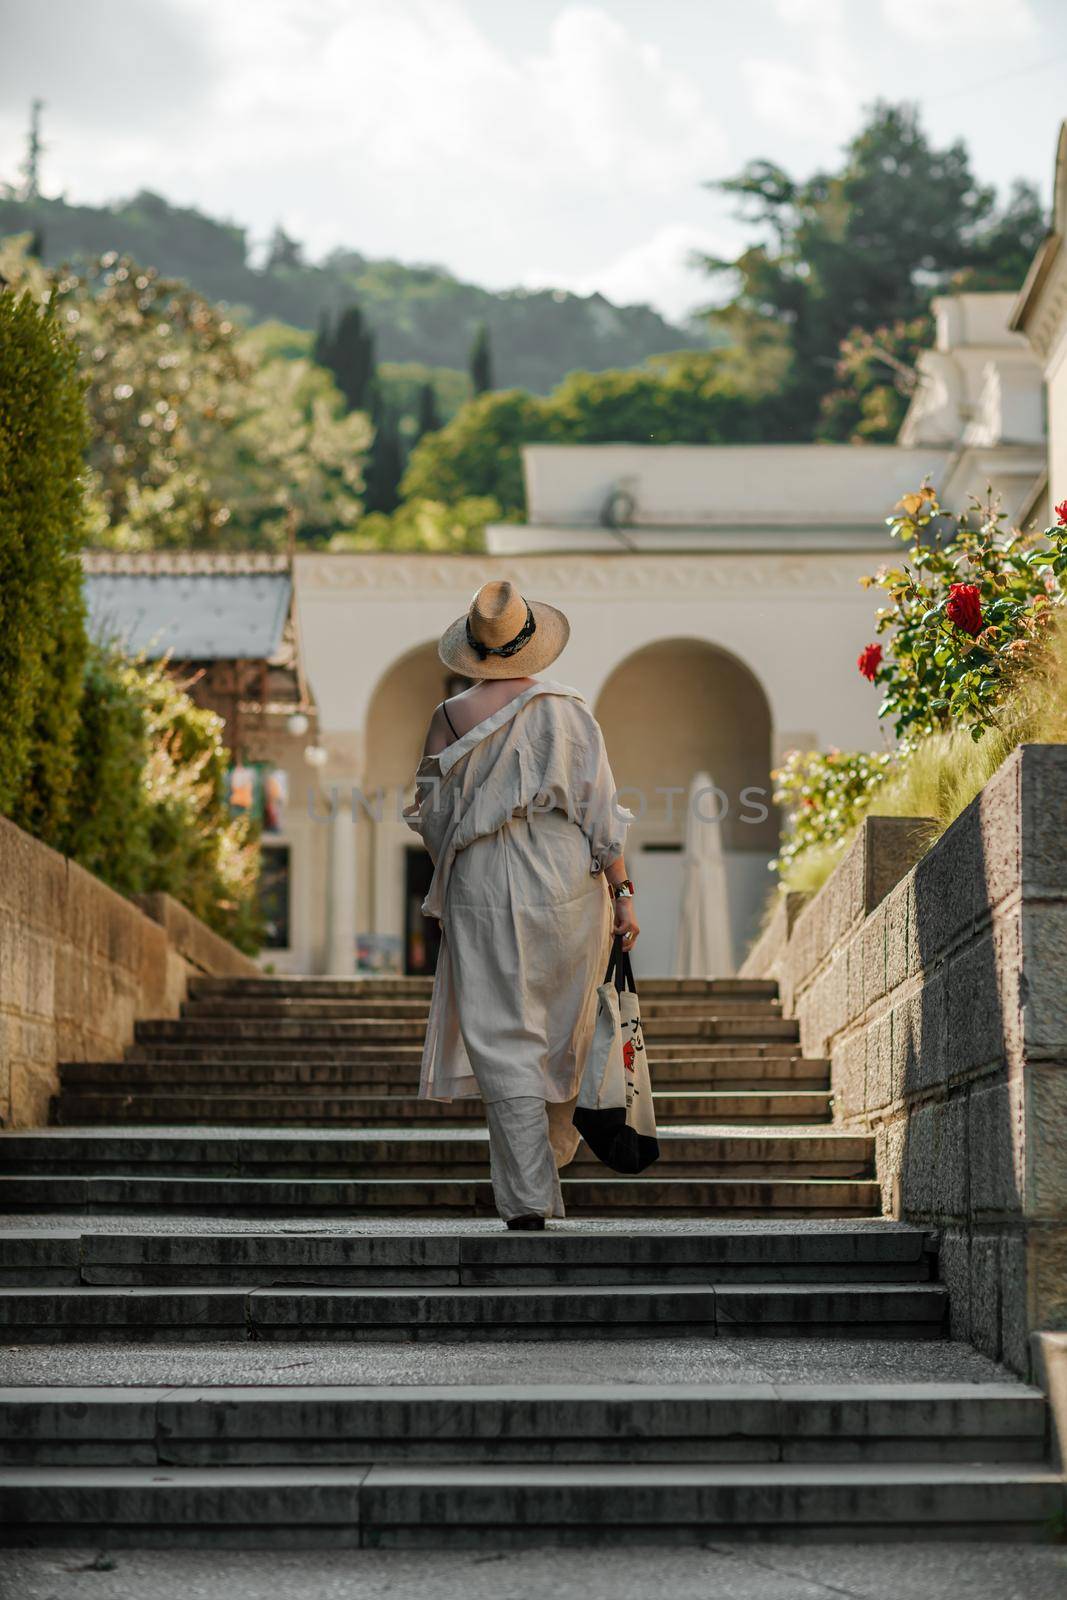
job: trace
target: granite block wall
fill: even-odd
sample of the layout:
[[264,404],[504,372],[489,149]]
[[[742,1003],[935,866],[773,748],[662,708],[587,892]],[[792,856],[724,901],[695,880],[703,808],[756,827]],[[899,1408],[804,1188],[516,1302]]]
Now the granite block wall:
[[832,878],[805,904],[782,904],[742,970],[778,978],[785,1011],[800,1018],[803,1052],[831,1059],[835,1123],[874,1134],[884,1211],[940,1233],[940,1272],[951,1290],[953,1334],[1022,1372],[1029,1368],[1028,1340],[1034,1329],[1067,1329],[1067,747],[1028,745],[1015,751],[969,808],[926,854],[923,819],[870,818]]

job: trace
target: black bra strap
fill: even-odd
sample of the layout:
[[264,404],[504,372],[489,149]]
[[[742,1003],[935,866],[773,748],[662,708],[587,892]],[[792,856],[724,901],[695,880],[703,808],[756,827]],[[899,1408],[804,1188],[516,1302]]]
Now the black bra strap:
[[448,711],[446,702],[442,702],[440,708],[454,737],[458,739],[460,737],[458,731],[453,723]]

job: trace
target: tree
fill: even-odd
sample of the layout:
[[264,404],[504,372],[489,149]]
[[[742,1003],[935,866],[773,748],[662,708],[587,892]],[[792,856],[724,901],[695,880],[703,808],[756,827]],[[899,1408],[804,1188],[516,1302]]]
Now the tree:
[[1004,215],[996,213],[994,191],[975,182],[963,144],[934,149],[921,129],[915,107],[878,104],[848,148],[838,172],[818,172],[802,183],[768,161],[751,162],[739,175],[716,186],[737,197],[762,236],[732,261],[707,259],[712,275],[731,273],[736,286],[730,300],[709,315],[744,350],[755,349],[773,327],[785,339],[791,359],[786,381],[796,435],[808,438],[817,424],[822,397],[834,384],[839,346],[853,331],[911,322],[926,311],[931,295],[972,270],[982,270],[986,284],[1017,273],[1019,251],[1010,234],[1024,213],[1030,228],[1029,194],[1017,191]]
[[399,503],[401,481],[404,471],[404,453],[400,435],[399,420],[376,386],[372,401],[371,421],[375,431],[366,467],[365,504],[368,512],[392,513]]
[[0,290],[0,685],[0,810],[50,843],[58,843],[68,814],[85,647],[84,615],[78,554],[86,535],[82,460],[89,433],[75,344],[66,335],[54,297],[42,306],[38,295]]
[[26,152],[21,166],[22,180],[18,196],[21,200],[32,202],[40,197],[40,164],[44,146],[40,135],[41,115],[45,103],[39,98],[34,98],[31,103],[30,123],[27,135]]
[[521,451],[522,444],[551,436],[547,401],[518,389],[484,394],[466,404],[444,429],[424,437],[413,450],[401,487],[404,499],[423,499],[453,505],[466,498],[493,499],[507,516],[521,515],[524,503]]
[[837,386],[822,397],[817,437],[824,440],[860,443],[893,443],[918,382],[918,358],[921,350],[929,346],[933,336],[933,318],[924,315],[871,331],[856,328],[841,342],[835,373]]
[[267,324],[242,337],[238,349],[249,373],[242,382],[232,425],[218,435],[205,464],[213,489],[229,512],[226,527],[246,545],[283,549],[291,527],[300,542],[323,541],[356,524],[363,511],[364,466],[371,441],[371,426],[363,411],[348,412],[328,372],[310,360],[269,355],[273,329]]
[[246,335],[218,310],[183,286],[123,258],[105,257],[77,272],[64,268],[49,276],[10,243],[0,251],[0,271],[41,296],[54,279],[56,300],[80,350],[90,422],[90,531],[94,542],[126,549],[250,546],[284,548],[292,512],[297,512],[299,538],[327,537],[359,518],[363,460],[371,435],[363,414],[349,413],[329,374],[301,355],[291,358],[284,328],[266,323]]
[[229,534],[230,510],[212,482],[206,464],[236,420],[240,389],[250,375],[238,347],[239,331],[224,314],[184,286],[125,258],[107,254],[77,271],[62,268],[55,276],[56,302],[80,346],[90,423],[89,453],[97,538],[128,549],[217,545]]
[[476,326],[469,357],[469,368],[473,393],[476,397],[493,389],[492,359],[489,332],[486,323],[481,322]]
[[423,499],[405,499],[392,514],[373,513],[363,518],[353,530],[337,534],[330,542],[330,550],[362,551],[383,549],[437,551],[447,552],[484,550],[484,531],[487,523],[502,520],[500,504],[490,498],[467,497],[451,504]]
[[969,261],[955,276],[951,287],[964,290],[1014,290],[1022,284],[1033,258],[1047,231],[1048,221],[1036,189],[1030,183],[1015,181],[1004,208],[990,218],[988,225],[972,240]]
[[350,411],[368,410],[372,387],[376,376],[375,342],[373,333],[366,325],[362,312],[357,305],[351,305],[340,314],[332,329],[327,318],[321,322],[315,345],[315,359],[331,371]]
[[442,430],[424,436],[413,449],[402,484],[403,497],[454,505],[467,498],[495,500],[505,517],[521,516],[525,507],[521,447],[536,442],[714,443],[756,441],[780,427],[782,362],[777,352],[762,352],[757,368],[743,368],[730,350],[664,356],[636,370],[572,374],[547,399],[518,390],[496,390],[470,400]]
[[304,267],[303,247],[279,225],[274,230],[270,240],[264,270],[267,275],[282,270],[297,270]]
[[432,383],[426,381],[421,384],[418,391],[415,421],[415,443],[427,434],[438,431],[441,426],[441,421],[438,411],[436,394]]

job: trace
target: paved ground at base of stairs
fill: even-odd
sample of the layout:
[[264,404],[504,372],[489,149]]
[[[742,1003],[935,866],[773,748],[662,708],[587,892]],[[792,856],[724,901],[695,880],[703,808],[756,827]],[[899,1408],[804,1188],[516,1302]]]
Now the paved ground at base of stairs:
[[696,1339],[441,1343],[357,1343],[29,1344],[0,1348],[0,1384],[62,1386],[125,1385],[169,1386],[414,1384],[771,1383],[843,1384],[872,1383],[1012,1382],[1016,1377],[966,1344],[943,1341],[812,1339]]
[[124,1551],[103,1555],[91,1550],[0,1551],[0,1593],[24,1600],[379,1600],[660,1600],[933,1600],[1062,1600],[1067,1588],[1067,1546],[919,1543],[883,1545],[714,1545],[704,1548],[530,1550],[510,1553],[353,1551],[332,1553]]

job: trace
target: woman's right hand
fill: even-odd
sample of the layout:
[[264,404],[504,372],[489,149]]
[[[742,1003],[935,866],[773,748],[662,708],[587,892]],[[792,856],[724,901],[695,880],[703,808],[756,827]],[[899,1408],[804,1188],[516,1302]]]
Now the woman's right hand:
[[627,950],[632,948],[639,934],[639,926],[635,914],[633,897],[625,896],[614,900],[613,936],[622,936],[624,946]]

